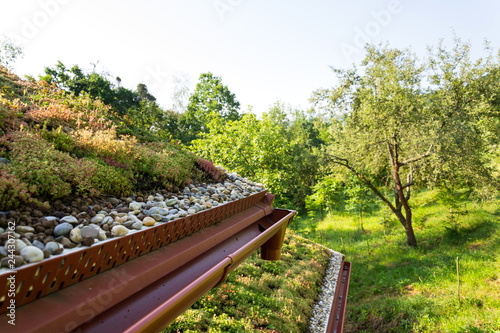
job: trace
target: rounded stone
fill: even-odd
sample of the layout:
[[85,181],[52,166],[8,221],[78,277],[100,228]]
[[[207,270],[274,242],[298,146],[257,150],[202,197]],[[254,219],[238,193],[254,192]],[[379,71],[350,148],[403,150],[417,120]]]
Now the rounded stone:
[[45,246],[46,245],[42,242],[38,240],[34,240],[32,244],[34,245],[32,246],[35,246],[41,249],[42,250],[44,250]]
[[94,238],[90,237],[85,237],[84,239],[83,237],[82,244],[85,246],[91,246],[94,242]]
[[57,242],[51,241],[46,244],[45,245],[45,250],[51,251],[50,252],[51,254],[55,254],[56,250],[57,250],[61,247],[60,246]]
[[162,219],[162,215],[158,214],[152,214],[151,217],[156,221],[161,221]]
[[136,230],[141,230],[143,226],[143,223],[139,221],[134,223],[133,223],[130,228]]
[[64,223],[64,222],[72,224],[78,224],[78,219],[75,217],[71,215],[67,216],[66,216],[61,219],[60,222]]
[[148,216],[144,218],[142,222],[143,222],[143,225],[147,226],[151,226],[155,225],[156,221],[154,218]]
[[65,222],[56,226],[53,231],[55,236],[67,236],[73,228],[73,226],[69,223]]
[[121,224],[123,225],[123,226],[127,228],[131,228],[131,227],[135,222],[132,220],[128,220],[130,221],[127,221]]
[[98,240],[105,240],[107,239],[106,232],[105,230],[101,229],[100,229],[98,233]]
[[152,216],[153,215],[167,215],[168,211],[169,210],[161,207],[151,207],[147,212],[147,214]]
[[17,226],[16,228],[16,232],[22,234],[28,233],[32,233],[36,231],[35,230],[33,227],[29,226]]
[[80,243],[82,240],[83,239],[80,228],[75,228],[70,231],[69,236],[70,240],[75,243]]
[[63,237],[60,241],[64,248],[70,248],[70,249],[75,247],[76,245],[75,243],[71,242],[72,241],[68,238],[67,237]]
[[34,246],[27,246],[21,250],[21,255],[26,262],[30,263],[39,262],[43,260],[44,258],[44,254],[42,250]]
[[136,201],[129,203],[129,209],[132,211],[140,210],[142,208],[142,204],[139,202],[134,202]]
[[99,233],[99,227],[95,225],[90,225],[88,226],[84,226],[81,230],[81,236],[82,238],[89,237],[97,238]]
[[173,199],[169,199],[165,201],[165,204],[168,206],[173,206],[178,203],[178,199],[176,198],[171,198]]
[[[27,246],[26,243],[19,239],[16,239],[14,240],[15,250],[19,252],[24,248]],[[10,243],[11,242],[7,243],[10,244]]]
[[104,220],[105,216],[106,215],[100,214],[99,214],[95,215],[95,216],[91,218],[90,222],[93,223],[100,223]]
[[129,233],[129,229],[121,225],[117,225],[112,228],[111,233],[115,236],[124,236],[128,234]]
[[102,220],[101,225],[104,224],[109,224],[113,222],[114,221],[113,217],[109,216],[107,216]]

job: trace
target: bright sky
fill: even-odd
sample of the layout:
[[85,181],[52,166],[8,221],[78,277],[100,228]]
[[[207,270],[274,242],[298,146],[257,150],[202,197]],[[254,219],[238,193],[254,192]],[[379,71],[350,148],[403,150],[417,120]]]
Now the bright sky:
[[451,43],[453,29],[459,38],[471,42],[475,55],[480,57],[484,40],[488,39],[497,50],[500,45],[500,1],[494,0],[303,0],[103,0],[0,0],[0,32],[23,45],[25,56],[13,66],[18,75],[41,75],[44,67],[53,67],[59,59],[67,66],[77,65],[88,70],[97,62],[97,72],[105,71],[114,77],[119,76],[124,86],[134,89],[138,83],[145,83],[163,107],[170,108],[175,76],[188,77],[193,90],[200,74],[209,71],[220,77],[241,103],[243,111],[248,104],[253,106],[253,112],[259,114],[268,110],[275,101],[279,100],[294,107],[308,108],[310,95],[315,89],[334,86],[335,78],[329,67],[347,68],[354,62],[359,62],[363,54],[362,47],[365,42],[379,43],[387,41],[391,47],[410,48],[421,58],[426,57],[426,45],[435,45],[442,38]]

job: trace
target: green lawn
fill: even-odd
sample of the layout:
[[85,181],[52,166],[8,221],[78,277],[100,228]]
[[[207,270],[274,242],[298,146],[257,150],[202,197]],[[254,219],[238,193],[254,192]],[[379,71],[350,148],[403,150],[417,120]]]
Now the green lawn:
[[412,199],[415,231],[419,242],[418,248],[411,248],[406,245],[403,227],[384,212],[363,218],[362,226],[357,216],[331,214],[319,222],[306,218],[298,219],[296,228],[306,236],[335,250],[343,253],[352,264],[352,270],[347,309],[345,332],[500,332],[500,200],[481,204],[464,201],[460,207],[461,214],[450,215],[448,209],[439,203],[434,192],[424,192]]

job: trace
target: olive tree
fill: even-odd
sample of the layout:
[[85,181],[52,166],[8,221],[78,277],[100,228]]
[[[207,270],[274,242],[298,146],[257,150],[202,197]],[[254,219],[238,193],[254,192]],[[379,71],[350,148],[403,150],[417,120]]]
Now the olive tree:
[[498,64],[494,62],[492,57],[474,62],[469,59],[469,47],[457,40],[453,51],[448,51],[440,44],[437,50],[431,50],[428,63],[420,64],[414,54],[407,50],[392,49],[386,46],[366,46],[367,54],[360,67],[349,70],[334,70],[340,81],[335,88],[315,91],[314,100],[328,106],[334,120],[329,130],[330,140],[327,150],[327,156],[332,163],[348,170],[357,176],[395,215],[405,230],[408,245],[416,247],[417,243],[412,224],[411,188],[417,184],[421,186],[453,184],[457,186],[473,186],[491,179],[491,171],[487,166],[487,151],[491,146],[487,140],[494,126],[484,126],[492,123],[496,115],[493,102],[499,86],[493,76],[498,79]]

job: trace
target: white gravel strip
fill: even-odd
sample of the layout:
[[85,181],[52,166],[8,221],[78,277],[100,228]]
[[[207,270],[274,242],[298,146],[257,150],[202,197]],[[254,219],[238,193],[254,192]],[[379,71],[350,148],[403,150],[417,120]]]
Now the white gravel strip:
[[325,333],[326,331],[330,314],[335,292],[337,285],[337,281],[341,267],[342,262],[344,257],[341,253],[328,249],[331,253],[330,261],[324,277],[322,289],[319,299],[313,307],[313,313],[310,320],[308,333]]

